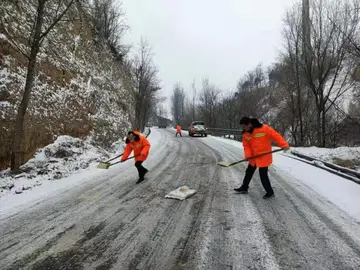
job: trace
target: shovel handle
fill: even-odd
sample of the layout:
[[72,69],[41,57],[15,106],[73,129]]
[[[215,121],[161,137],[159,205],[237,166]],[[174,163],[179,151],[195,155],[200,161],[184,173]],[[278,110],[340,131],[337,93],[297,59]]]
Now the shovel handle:
[[283,151],[285,149],[281,148],[279,149],[278,149],[271,151],[256,155],[252,156],[247,159],[245,159],[231,163],[230,167],[231,166],[239,163],[245,162],[245,161],[259,157],[270,154],[277,152]]
[[251,159],[266,155],[281,151],[285,150],[283,148],[279,148],[281,149],[278,149],[271,151],[256,155],[253,156],[247,159]]
[[133,156],[124,160],[125,161],[118,161],[111,164],[110,165],[110,166],[123,162],[134,158],[138,156],[139,156],[141,155],[136,155],[134,156]]
[[116,159],[122,156],[124,153],[122,153],[106,161],[105,162],[107,163]]

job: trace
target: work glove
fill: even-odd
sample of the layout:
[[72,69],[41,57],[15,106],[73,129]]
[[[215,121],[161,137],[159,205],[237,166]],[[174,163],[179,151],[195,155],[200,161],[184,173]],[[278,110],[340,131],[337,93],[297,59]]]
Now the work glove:
[[283,148],[284,152],[285,153],[289,152],[290,148],[291,147],[285,147],[287,148]]

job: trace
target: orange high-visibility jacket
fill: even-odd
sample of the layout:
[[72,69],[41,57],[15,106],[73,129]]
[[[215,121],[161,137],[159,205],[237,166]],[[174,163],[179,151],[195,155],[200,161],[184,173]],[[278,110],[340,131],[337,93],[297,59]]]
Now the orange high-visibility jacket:
[[[290,147],[286,141],[281,135],[268,125],[263,124],[259,127],[255,127],[252,133],[244,132],[242,140],[245,154],[245,158],[249,158],[252,156],[272,151],[271,141],[275,141],[278,146],[282,148]],[[253,166],[260,167],[269,167],[272,163],[272,153],[267,155],[263,156],[249,160],[249,164]]]
[[147,138],[142,135],[137,131],[134,131],[135,137],[135,141],[133,142],[128,141],[128,138],[126,141],[126,145],[124,153],[121,159],[123,161],[128,158],[132,151],[134,151],[135,159],[135,161],[145,161],[147,158],[149,153],[150,147],[150,143],[147,139]]
[[179,125],[178,124],[176,128],[178,133],[182,132],[181,131],[181,126]]

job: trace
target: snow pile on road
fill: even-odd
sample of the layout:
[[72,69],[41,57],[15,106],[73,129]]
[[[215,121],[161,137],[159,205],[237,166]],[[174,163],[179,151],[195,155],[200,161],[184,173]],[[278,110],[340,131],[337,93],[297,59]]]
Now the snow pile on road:
[[189,197],[193,195],[197,192],[195,189],[190,189],[190,188],[186,186],[182,186],[178,188],[177,189],[172,191],[165,196],[165,198],[176,199],[180,200],[184,200]]
[[76,172],[83,171],[93,164],[97,163],[101,160],[106,159],[111,155],[123,151],[123,141],[121,140],[114,143],[112,147],[113,151],[109,152],[90,144],[91,139],[89,137],[86,141],[69,136],[59,136],[55,142],[43,148],[38,150],[34,157],[21,167],[21,173],[17,175],[13,176],[10,173],[10,169],[0,172],[0,197],[9,194],[19,194],[26,190],[30,190],[34,187],[41,185],[43,181],[54,180],[58,180],[67,177]]
[[335,163],[335,164],[353,169],[360,171],[360,147],[347,147],[329,148],[307,147],[298,147],[296,148],[292,148],[292,151],[296,152],[327,162]]

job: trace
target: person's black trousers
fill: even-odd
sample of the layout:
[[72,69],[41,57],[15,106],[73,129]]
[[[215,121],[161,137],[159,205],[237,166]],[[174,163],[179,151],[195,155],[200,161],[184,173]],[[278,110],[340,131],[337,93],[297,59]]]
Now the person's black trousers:
[[139,176],[139,178],[144,178],[144,176],[147,171],[147,169],[142,166],[143,161],[136,161],[135,163],[135,167],[137,168]]
[[[260,168],[259,169],[259,173],[262,184],[264,188],[268,194],[273,194],[274,192],[271,185],[268,175],[268,167],[262,167]],[[250,182],[257,167],[256,166],[252,166],[249,164],[246,170],[246,173],[242,184],[244,188],[248,189],[249,185]]]

